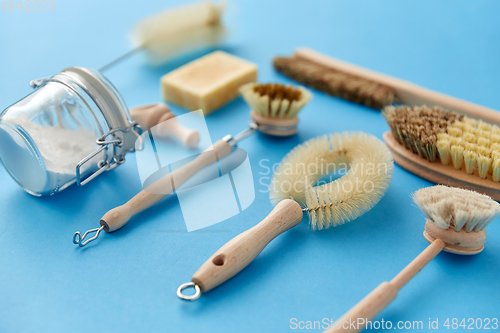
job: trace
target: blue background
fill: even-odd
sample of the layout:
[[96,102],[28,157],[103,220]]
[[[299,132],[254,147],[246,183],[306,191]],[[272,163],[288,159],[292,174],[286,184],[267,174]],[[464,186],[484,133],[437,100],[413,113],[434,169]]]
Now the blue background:
[[[428,245],[422,236],[425,219],[409,197],[413,191],[431,184],[396,166],[393,182],[384,198],[374,209],[351,223],[322,232],[310,232],[306,217],[300,225],[274,240],[252,264],[233,279],[191,303],[178,300],[175,292],[178,285],[189,280],[202,263],[225,242],[263,219],[273,207],[259,182],[261,158],[276,163],[299,142],[322,134],[348,130],[362,130],[380,137],[388,128],[379,112],[314,91],[314,98],[300,115],[300,134],[283,140],[255,134],[239,145],[249,153],[256,184],[256,199],[248,209],[231,219],[195,232],[187,233],[176,195],[138,216],[118,232],[102,235],[98,241],[82,249],[71,243],[73,232],[98,226],[100,217],[109,209],[125,202],[141,189],[134,155],[128,155],[126,164],[81,188],[74,186],[53,197],[35,198],[24,192],[0,169],[0,332],[230,332],[289,332],[291,319],[308,320],[336,319],[381,282],[389,280]],[[296,47],[306,46],[346,61],[401,78],[441,92],[500,110],[500,26],[498,1],[230,1],[225,19],[232,33],[222,49],[258,64],[260,82],[293,82],[273,70],[270,59],[277,55],[290,55]],[[0,107],[6,107],[30,92],[29,81],[74,65],[98,68],[129,49],[127,33],[134,22],[150,14],[177,5],[182,1],[55,1],[55,12],[0,11]],[[500,224],[496,220],[489,228],[486,248],[479,256],[463,257],[442,253],[402,290],[397,298],[379,317],[389,321],[422,320],[427,328],[429,318],[439,318],[440,329],[446,318],[500,318]],[[106,73],[130,106],[160,101],[159,78],[170,70],[195,58],[189,55],[157,68],[149,67],[141,56],[135,56]],[[246,128],[248,117],[248,106],[239,98],[206,118],[213,141]],[[184,111],[174,107],[176,114]]]

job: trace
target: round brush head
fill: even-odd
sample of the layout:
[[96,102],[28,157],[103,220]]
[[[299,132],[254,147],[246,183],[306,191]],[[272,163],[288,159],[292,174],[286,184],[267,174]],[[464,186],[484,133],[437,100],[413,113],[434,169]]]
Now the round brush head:
[[287,86],[280,84],[270,84],[248,83],[240,88],[240,92],[245,100],[252,108],[251,116],[253,121],[257,124],[260,131],[275,136],[288,136],[296,133],[298,120],[297,115],[300,110],[311,100],[312,95],[309,91],[302,87]]
[[[355,219],[369,210],[376,205],[385,193],[391,182],[393,170],[393,163],[391,153],[382,141],[374,136],[361,132],[345,132],[326,135],[311,139],[296,147],[288,153],[277,168],[271,182],[270,191],[270,199],[275,204],[285,199],[292,199],[298,202],[308,212],[311,226],[313,230],[334,227]],[[323,176],[334,173],[341,173],[347,171],[342,177],[327,183],[321,181]]]
[[495,201],[488,196],[469,190],[438,185],[421,189],[417,191],[413,194],[413,199],[428,219],[425,227],[424,236],[428,242],[432,242],[436,239],[442,239],[446,244],[444,250],[451,253],[467,255],[470,254],[477,254],[483,250],[486,237],[485,227],[500,214],[500,204]]

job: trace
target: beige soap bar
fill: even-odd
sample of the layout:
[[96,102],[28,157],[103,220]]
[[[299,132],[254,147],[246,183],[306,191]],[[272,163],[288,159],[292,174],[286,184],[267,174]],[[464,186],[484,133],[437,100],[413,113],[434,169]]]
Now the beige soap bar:
[[222,106],[239,95],[238,88],[244,84],[257,81],[257,66],[249,62],[224,52],[220,51],[216,51],[189,63],[165,75],[161,79],[161,83],[164,100],[168,101],[183,107],[189,110],[195,110],[202,109],[204,114],[208,114],[214,110]]

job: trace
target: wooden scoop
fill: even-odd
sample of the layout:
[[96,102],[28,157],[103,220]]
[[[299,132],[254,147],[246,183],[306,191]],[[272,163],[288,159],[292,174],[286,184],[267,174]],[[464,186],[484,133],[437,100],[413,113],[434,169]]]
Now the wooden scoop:
[[174,115],[165,103],[159,103],[157,104],[153,104],[137,107],[130,109],[130,113],[133,120],[137,122],[144,130],[148,130],[155,126],[155,136],[164,137],[174,137],[180,140],[187,148],[193,148],[198,145],[200,138],[199,133],[195,130],[186,128],[179,124]]

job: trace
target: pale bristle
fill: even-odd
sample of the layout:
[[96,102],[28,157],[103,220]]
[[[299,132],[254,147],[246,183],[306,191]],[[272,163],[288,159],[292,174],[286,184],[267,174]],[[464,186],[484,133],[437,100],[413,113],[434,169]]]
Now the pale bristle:
[[491,134],[490,139],[491,143],[500,143],[500,134],[496,134],[492,133],[492,136]]
[[[345,132],[311,139],[296,147],[285,157],[277,168],[271,183],[270,196],[272,202],[276,203],[284,199],[291,198],[307,208],[312,229],[323,229],[343,224],[356,218],[372,208],[382,197],[390,184],[393,170],[393,163],[391,154],[387,147],[377,138],[371,135],[360,132],[349,133]],[[341,178],[326,184],[317,184],[321,177],[330,173],[342,171],[349,169]]]
[[493,163],[492,166],[492,177],[495,182],[499,182],[500,180],[500,158],[496,158]]
[[247,103],[251,106],[253,111],[262,116],[267,118],[286,119],[294,118],[297,114],[311,99],[312,95],[307,89],[300,87],[287,86],[280,84],[267,84],[249,83],[244,85],[240,88],[240,92]]
[[462,165],[463,159],[463,157],[464,147],[463,147],[459,145],[453,145],[451,148],[451,154],[453,166],[455,169],[460,170]]
[[467,232],[473,231],[477,232],[483,229],[500,214],[500,205],[488,196],[473,191],[462,189],[449,187],[440,185],[420,189],[413,194],[413,199],[428,219],[432,221],[439,227],[443,229],[453,228],[457,233],[463,229]]
[[485,137],[481,137],[477,140],[477,144],[480,146],[487,147],[489,147],[491,143],[490,139],[484,138]]
[[474,169],[476,165],[477,153],[473,152],[475,151],[466,150],[465,152],[464,150],[464,162],[466,170],[466,171],[468,174],[472,174],[474,173]]
[[482,155],[477,158],[478,171],[479,177],[485,179],[487,176],[490,169],[491,159],[492,158],[487,157]]
[[450,163],[451,157],[450,147],[448,138],[443,138],[437,141],[437,147],[439,155],[440,160],[442,164],[447,165]]
[[400,106],[396,107],[390,106],[383,110],[384,115],[391,128],[393,135],[403,146],[431,162],[435,162],[438,157],[442,164],[452,166],[456,169],[471,174],[498,182],[500,177],[499,162],[495,163],[500,157],[500,127],[469,118],[438,108]]
[[329,94],[335,96],[376,109],[380,109],[387,105],[390,105],[395,99],[395,92],[392,88],[388,86],[327,67],[312,61],[296,57],[278,57],[273,60],[273,64],[276,69],[291,78],[301,83]]
[[465,123],[468,125],[469,125],[475,128],[477,125],[477,120],[476,120],[472,118],[466,117],[468,116],[464,116],[463,121]]
[[224,4],[216,4],[208,1],[199,2],[167,10],[146,18],[137,23],[133,28],[131,32],[131,38],[134,47],[143,49],[151,63],[158,65],[171,58],[183,53],[190,52],[197,49],[216,45],[222,41],[226,34],[226,29],[221,20]]

